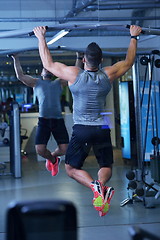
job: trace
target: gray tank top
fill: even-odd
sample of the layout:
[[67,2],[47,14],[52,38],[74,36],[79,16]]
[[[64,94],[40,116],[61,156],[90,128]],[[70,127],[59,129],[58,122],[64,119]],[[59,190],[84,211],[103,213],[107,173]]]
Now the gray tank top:
[[37,97],[39,104],[39,117],[50,118],[55,118],[57,119],[62,118],[62,112],[60,100],[61,95],[62,91],[61,84],[59,79],[54,80],[54,81],[38,79],[35,87],[34,88],[34,92]]
[[111,84],[108,77],[102,69],[95,72],[83,70],[80,70],[80,71],[75,82],[71,85],[69,87],[72,94],[73,100],[73,116],[74,124],[91,125],[104,125],[105,123],[104,115],[103,114],[105,110],[106,97],[109,92],[111,89]]

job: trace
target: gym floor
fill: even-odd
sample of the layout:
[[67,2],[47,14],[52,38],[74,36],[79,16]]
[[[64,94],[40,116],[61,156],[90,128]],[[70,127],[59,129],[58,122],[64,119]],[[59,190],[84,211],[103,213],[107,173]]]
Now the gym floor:
[[[45,169],[45,161],[37,161],[37,157],[34,155],[30,155],[26,158],[22,158],[22,178],[16,179],[11,176],[2,174],[0,170],[0,204],[1,208],[0,215],[0,240],[5,240],[5,224],[6,212],[8,204],[13,201],[34,200],[44,200],[59,199],[72,201],[77,210],[78,228],[78,240],[89,240],[106,239],[115,240],[119,239],[126,240],[132,239],[130,231],[133,226],[137,226],[146,231],[156,236],[160,237],[160,200],[151,196],[146,199],[155,207],[145,207],[144,202],[136,199],[131,203],[126,204],[121,208],[120,203],[129,196],[127,189],[128,184],[128,180],[125,175],[128,170],[130,170],[130,164],[125,164],[121,156],[121,150],[114,150],[114,160],[113,175],[108,185],[115,187],[115,193],[112,200],[110,209],[107,215],[103,217],[99,217],[98,212],[92,207],[92,200],[93,194],[91,190],[83,186],[66,176],[63,159],[61,162],[59,174],[55,177],[52,177],[49,172]],[[94,156],[90,155],[87,159],[84,168],[88,170],[96,180],[97,166]],[[7,172],[9,168],[9,163],[6,163],[7,169],[4,171]]]

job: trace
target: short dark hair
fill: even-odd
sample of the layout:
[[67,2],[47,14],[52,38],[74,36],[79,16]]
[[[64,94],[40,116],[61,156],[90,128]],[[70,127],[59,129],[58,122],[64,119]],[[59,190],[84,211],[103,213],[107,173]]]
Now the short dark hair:
[[86,57],[89,63],[92,67],[98,67],[101,62],[102,58],[102,51],[98,44],[97,44],[94,42],[93,42],[89,44],[86,49],[85,54]]

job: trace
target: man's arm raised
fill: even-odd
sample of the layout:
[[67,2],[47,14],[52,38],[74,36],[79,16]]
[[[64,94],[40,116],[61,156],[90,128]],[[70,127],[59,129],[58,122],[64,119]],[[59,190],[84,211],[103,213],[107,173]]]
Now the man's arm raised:
[[[116,79],[123,75],[131,68],[134,63],[137,49],[137,40],[135,38],[131,38],[130,42],[126,56],[125,60],[121,61],[118,62],[113,65],[108,67],[104,67],[104,70],[107,74],[111,82]],[[131,37],[132,36],[139,36],[142,30],[139,26],[131,25],[130,30]]]
[[27,86],[32,87],[34,87],[36,83],[37,79],[38,78],[33,78],[32,76],[24,74],[23,71],[23,70],[20,63],[19,58],[17,55],[12,55],[13,60],[14,64],[14,68],[16,75],[17,79],[19,80]]
[[77,67],[73,66],[68,66],[59,62],[54,62],[51,55],[47,45],[45,37],[46,29],[44,26],[40,26],[33,29],[35,35],[38,39],[39,43],[39,52],[44,68],[45,68],[53,74],[58,77],[65,80],[71,82],[69,83],[73,83],[75,80],[79,70]]

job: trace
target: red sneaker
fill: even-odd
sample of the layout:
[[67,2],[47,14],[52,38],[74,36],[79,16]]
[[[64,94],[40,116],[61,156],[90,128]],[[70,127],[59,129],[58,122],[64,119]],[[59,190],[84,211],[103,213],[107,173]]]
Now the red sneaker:
[[103,192],[103,188],[101,182],[97,180],[93,181],[91,184],[91,188],[94,194],[93,200],[93,204],[94,208],[98,211],[102,211],[104,202]]
[[45,165],[47,170],[50,171],[52,170],[52,162],[50,160],[46,159],[46,164]]
[[58,174],[59,170],[60,157],[55,157],[56,161],[54,164],[52,163],[51,175],[54,176],[56,176]]
[[99,216],[104,216],[108,213],[110,206],[110,202],[114,194],[114,192],[115,192],[113,187],[110,187],[104,186],[104,201],[103,208],[100,212],[99,210]]

